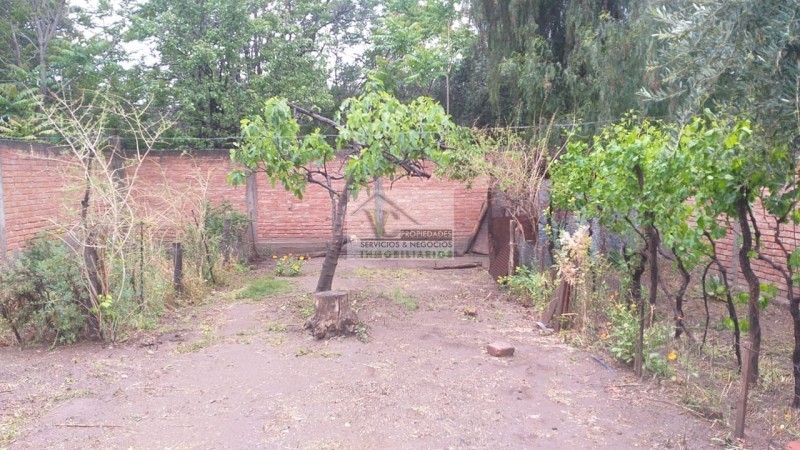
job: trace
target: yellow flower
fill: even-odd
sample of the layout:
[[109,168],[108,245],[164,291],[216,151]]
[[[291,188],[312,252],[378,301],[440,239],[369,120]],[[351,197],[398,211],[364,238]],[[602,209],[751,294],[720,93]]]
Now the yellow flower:
[[301,261],[304,260],[304,256],[300,256],[298,259]]
[[277,259],[277,255],[273,255],[272,257],[273,259]]
[[287,256],[285,255],[280,259],[285,260],[287,259]]
[[293,268],[295,270],[299,270],[299,266],[298,265],[294,265]]
[[670,352],[667,357],[669,359],[667,360],[673,361],[677,359],[677,354],[673,351],[674,352]]

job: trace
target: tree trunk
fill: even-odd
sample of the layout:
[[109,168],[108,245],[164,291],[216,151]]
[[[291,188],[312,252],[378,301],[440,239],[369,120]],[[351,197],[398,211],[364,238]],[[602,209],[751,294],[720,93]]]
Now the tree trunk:
[[92,152],[88,156],[85,168],[86,170],[86,185],[83,198],[81,201],[81,223],[84,235],[82,240],[85,277],[89,284],[89,294],[88,303],[84,302],[84,307],[87,311],[89,334],[92,338],[102,338],[99,316],[99,296],[103,294],[98,274],[98,257],[94,242],[93,233],[90,229],[89,222],[89,212],[91,196],[91,173],[95,154]]
[[[733,325],[734,345],[734,350],[737,361],[737,365],[740,371],[742,367],[741,344],[741,336],[739,323],[735,305],[733,301],[731,287],[732,283],[729,280],[727,269],[719,260],[716,248],[716,244],[709,233],[704,233],[711,246],[712,252],[711,257],[712,263],[715,264],[720,274],[725,291],[726,303],[729,315]],[[703,275],[703,287],[705,296],[705,290],[706,276],[709,265]],[[704,335],[704,343],[705,341],[705,333]]]
[[681,284],[675,298],[676,304],[675,331],[675,338],[680,338],[685,328],[683,306],[685,294],[691,281],[691,276],[685,267],[682,260],[678,254],[679,253],[673,251],[677,262],[678,269],[681,275]]
[[742,366],[749,369],[747,375],[750,382],[757,381],[759,374],[759,359],[761,339],[759,299],[760,293],[760,282],[751,265],[750,253],[753,248],[753,244],[748,212],[748,205],[746,193],[743,188],[737,201],[737,217],[741,228],[742,244],[739,258],[740,268],[748,286],[748,312],[750,349],[746,353],[749,357],[750,361]]
[[648,225],[645,229],[645,235],[647,240],[649,275],[650,274],[648,299],[649,307],[649,315],[647,325],[648,329],[653,325],[655,308],[657,297],[659,269],[658,268],[658,254],[659,240],[657,232],[653,224],[654,218],[654,214],[651,212],[644,214]]
[[331,291],[334,277],[344,240],[344,228],[351,181],[348,180],[338,199],[333,202],[337,202],[333,209],[332,241],[328,245],[326,254],[316,288],[316,292]]
[[315,314],[305,323],[304,328],[311,330],[315,338],[320,339],[332,336],[354,334],[356,327],[359,323],[356,313],[350,309],[349,294],[345,291],[326,291],[315,293]]
[[800,408],[800,297],[793,295],[793,287],[789,287],[790,297],[790,310],[793,320],[793,325],[794,347],[792,355],[792,362],[794,377],[794,392],[792,404],[792,408]]
[[634,349],[634,371],[637,376],[641,377],[643,373],[644,333],[644,303],[642,293],[641,279],[645,269],[646,253],[643,250],[636,255],[637,259],[636,265],[633,269],[631,284],[631,293],[633,304],[637,306],[639,314],[639,324],[637,337]]

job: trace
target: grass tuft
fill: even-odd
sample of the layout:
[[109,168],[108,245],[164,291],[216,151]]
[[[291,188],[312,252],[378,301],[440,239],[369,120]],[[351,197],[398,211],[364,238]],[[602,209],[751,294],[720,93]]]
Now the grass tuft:
[[263,298],[288,292],[292,286],[291,282],[287,280],[277,279],[271,276],[269,276],[254,281],[236,294],[236,299],[251,299],[258,300]]

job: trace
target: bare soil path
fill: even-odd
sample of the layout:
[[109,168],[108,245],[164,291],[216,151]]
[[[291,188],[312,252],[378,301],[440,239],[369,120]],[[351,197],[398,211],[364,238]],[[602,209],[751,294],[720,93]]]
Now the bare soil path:
[[[601,354],[592,354],[565,346],[557,336],[541,335],[528,310],[504,297],[483,269],[431,271],[432,263],[370,263],[343,261],[334,287],[350,290],[360,317],[367,327],[361,337],[315,341],[300,327],[311,306],[310,295],[320,263],[314,260],[295,281],[293,292],[255,300],[235,300],[235,292],[219,295],[211,304],[180,310],[157,331],[119,345],[84,344],[47,350],[0,348],[0,448],[4,438],[11,449],[119,449],[340,448],[345,449],[420,448],[717,448],[730,430],[693,416],[663,395],[657,381],[640,381]],[[500,339],[514,343],[517,352],[510,358],[494,358],[485,353],[485,344]],[[755,431],[749,433],[748,448],[768,448],[770,444]],[[247,277],[266,276],[267,267]],[[466,316],[464,310],[477,309],[477,317]]]

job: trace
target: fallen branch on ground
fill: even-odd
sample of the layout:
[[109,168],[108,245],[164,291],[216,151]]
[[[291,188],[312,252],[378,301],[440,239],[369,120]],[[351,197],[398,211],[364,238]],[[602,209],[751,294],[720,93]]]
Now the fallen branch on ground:
[[442,266],[434,266],[432,270],[443,270],[464,269],[475,268],[483,266],[481,262],[474,262],[472,263],[467,263],[454,265]]
[[54,424],[58,427],[77,428],[124,428],[124,425],[96,424]]

